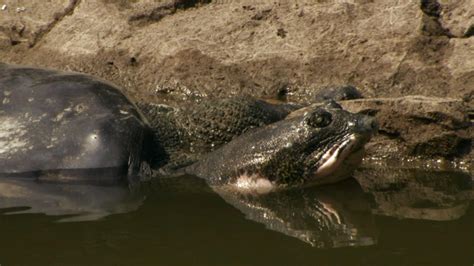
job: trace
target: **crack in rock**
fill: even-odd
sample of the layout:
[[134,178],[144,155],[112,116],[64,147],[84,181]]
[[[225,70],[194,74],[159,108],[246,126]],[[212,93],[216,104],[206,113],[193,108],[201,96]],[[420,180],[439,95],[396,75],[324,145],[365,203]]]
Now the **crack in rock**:
[[154,8],[137,13],[129,18],[129,23],[137,23],[137,24],[158,22],[165,17],[169,15],[173,15],[175,13],[179,10],[184,10],[206,4],[210,4],[211,0],[174,0],[168,3],[162,4]]
[[32,48],[47,34],[65,17],[72,14],[78,5],[80,4],[81,0],[70,0],[68,6],[66,6],[64,10],[60,12],[54,14],[54,17],[52,22],[40,28],[35,34],[33,38],[33,39],[29,45],[30,48]]
[[444,28],[443,27],[440,21],[441,6],[437,0],[420,0],[420,8],[424,14],[422,19],[423,24],[421,29],[424,34],[431,36],[445,36],[449,38],[455,37],[450,33],[448,29]]

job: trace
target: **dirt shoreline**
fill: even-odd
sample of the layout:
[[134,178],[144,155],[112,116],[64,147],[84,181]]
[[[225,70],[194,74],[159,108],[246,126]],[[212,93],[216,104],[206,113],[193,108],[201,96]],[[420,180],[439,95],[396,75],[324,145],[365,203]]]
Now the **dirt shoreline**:
[[380,120],[382,132],[369,146],[369,154],[374,157],[442,159],[457,163],[462,162],[472,174],[473,165],[474,61],[474,11],[469,0],[462,0],[450,3],[434,0],[383,2],[359,0],[279,1],[139,0],[134,1],[112,0],[91,1],[71,0],[53,0],[49,2],[6,0],[0,2],[0,62],[30,65],[83,72],[98,76],[117,84],[136,101],[179,104],[191,100],[228,97],[243,94],[266,98],[281,98],[300,103],[311,102],[316,92],[327,86],[351,84],[359,88],[365,97],[386,99],[382,100],[370,99],[343,104],[350,110],[371,112]]

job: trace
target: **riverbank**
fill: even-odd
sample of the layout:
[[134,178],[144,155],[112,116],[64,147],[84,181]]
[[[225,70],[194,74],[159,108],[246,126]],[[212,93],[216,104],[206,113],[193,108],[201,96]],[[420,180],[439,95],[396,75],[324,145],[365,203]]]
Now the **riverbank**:
[[368,112],[378,118],[381,130],[368,147],[369,158],[399,159],[411,163],[421,158],[421,164],[426,165],[427,157],[436,168],[452,167],[473,173],[473,112],[474,64],[473,11],[468,0],[445,3],[433,0],[378,3],[367,1],[344,0],[308,1],[200,1],[166,0],[162,1],[142,0],[134,1],[104,0],[100,1],[54,0],[47,3],[5,0],[0,2],[0,56],[3,62],[38,66],[89,73],[113,82],[125,90],[135,101],[158,102],[181,104],[191,100],[227,97],[240,94],[305,103],[311,102],[316,92],[325,87],[342,84],[351,84],[357,87],[367,99],[343,103],[348,110]]

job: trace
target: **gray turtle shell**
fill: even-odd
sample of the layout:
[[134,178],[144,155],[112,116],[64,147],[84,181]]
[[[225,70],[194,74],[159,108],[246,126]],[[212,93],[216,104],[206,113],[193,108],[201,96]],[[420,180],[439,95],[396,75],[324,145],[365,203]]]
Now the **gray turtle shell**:
[[96,78],[82,74],[0,64],[0,176],[25,176],[57,180],[80,179],[93,179],[105,181],[117,181],[138,172],[146,155],[145,145],[151,136],[151,131],[147,123],[131,101],[114,86]]

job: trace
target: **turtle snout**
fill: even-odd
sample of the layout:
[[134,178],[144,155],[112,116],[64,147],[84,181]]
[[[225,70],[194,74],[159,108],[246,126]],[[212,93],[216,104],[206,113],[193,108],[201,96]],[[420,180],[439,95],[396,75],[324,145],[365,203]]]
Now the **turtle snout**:
[[365,116],[360,117],[357,122],[357,126],[356,129],[361,133],[373,133],[377,132],[378,128],[378,124],[375,118],[369,116],[363,115]]

